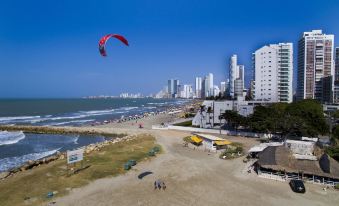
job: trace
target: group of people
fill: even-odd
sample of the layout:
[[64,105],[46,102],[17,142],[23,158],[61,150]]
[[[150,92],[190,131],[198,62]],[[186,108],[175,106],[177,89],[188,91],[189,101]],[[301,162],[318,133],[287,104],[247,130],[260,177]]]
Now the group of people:
[[154,183],[154,190],[158,189],[161,190],[161,189],[166,190],[166,187],[165,182],[160,180],[156,180]]

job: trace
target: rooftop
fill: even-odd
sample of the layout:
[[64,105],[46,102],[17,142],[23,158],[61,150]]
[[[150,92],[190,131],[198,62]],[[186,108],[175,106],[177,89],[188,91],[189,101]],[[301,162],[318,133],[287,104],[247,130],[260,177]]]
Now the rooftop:
[[259,158],[258,163],[262,168],[295,173],[303,172],[305,174],[315,175],[337,179],[339,179],[339,163],[337,162],[326,154],[324,154],[318,158],[320,161],[316,161],[307,159],[296,159],[292,153],[289,149],[283,146],[274,147],[270,146],[263,151],[259,154]]
[[224,140],[226,139],[222,139],[222,138],[207,134],[198,133],[194,134],[196,135],[203,138],[208,139],[212,141],[219,141]]

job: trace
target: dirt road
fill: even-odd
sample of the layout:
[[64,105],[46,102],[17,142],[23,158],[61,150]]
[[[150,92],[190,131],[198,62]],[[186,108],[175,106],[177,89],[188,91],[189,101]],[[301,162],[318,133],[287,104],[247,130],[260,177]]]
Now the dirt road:
[[[321,186],[306,184],[307,192],[304,194],[297,194],[291,191],[288,184],[259,178],[254,174],[247,174],[242,172],[245,166],[241,158],[233,160],[222,160],[218,158],[216,154],[209,154],[205,152],[182,146],[182,137],[189,134],[183,132],[173,131],[151,131],[157,137],[157,141],[163,146],[165,153],[160,155],[152,161],[142,163],[137,165],[135,169],[122,176],[111,178],[97,180],[82,188],[77,189],[73,189],[69,195],[55,200],[57,205],[67,205],[71,206],[80,205],[96,206],[117,205],[125,206],[136,205],[205,205],[249,205],[253,206],[260,205],[287,205],[291,206],[296,205],[338,205],[339,199],[339,192],[331,190],[323,191]],[[158,179],[163,180],[167,186],[166,190],[154,190],[154,181]],[[146,171],[154,172],[141,180],[137,178],[139,174]]]

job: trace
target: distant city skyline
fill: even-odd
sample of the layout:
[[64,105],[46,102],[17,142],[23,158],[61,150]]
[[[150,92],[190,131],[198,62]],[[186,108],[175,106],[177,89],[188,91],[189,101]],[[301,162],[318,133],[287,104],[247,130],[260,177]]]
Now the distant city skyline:
[[[103,94],[108,95],[117,95],[123,92],[148,94],[157,92],[169,78],[174,77],[188,85],[195,85],[195,77],[202,77],[213,72],[215,85],[225,81],[228,76],[229,59],[232,54],[238,54],[238,61],[245,66],[245,87],[248,88],[249,82],[253,75],[251,54],[264,45],[290,42],[294,44],[294,82],[297,75],[297,46],[303,32],[320,29],[327,34],[339,35],[338,18],[339,20],[339,2],[330,0],[325,2],[319,1],[297,1],[287,0],[283,2],[284,7],[278,7],[270,1],[266,0],[259,4],[254,1],[222,1],[193,3],[192,1],[168,2],[151,1],[145,2],[138,1],[93,3],[80,1],[64,2],[47,2],[43,1],[27,2],[23,1],[19,3],[12,1],[3,2],[0,11],[0,98],[59,97],[78,97]],[[118,33],[124,35],[130,41],[130,47],[121,47],[117,42],[109,42],[107,58],[101,57],[98,51],[98,39],[108,33]],[[239,9],[244,15],[239,16]],[[334,46],[339,47],[335,40]]]

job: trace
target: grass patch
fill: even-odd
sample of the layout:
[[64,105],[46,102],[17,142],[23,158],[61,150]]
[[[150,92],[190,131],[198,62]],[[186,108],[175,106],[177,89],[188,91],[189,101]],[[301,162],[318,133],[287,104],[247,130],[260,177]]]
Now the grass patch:
[[243,154],[243,146],[242,144],[237,142],[234,142],[227,146],[227,147],[224,152],[220,155],[220,158],[225,159],[231,159],[236,158],[242,156],[243,156],[244,152]]
[[76,174],[69,176],[67,175],[66,166],[66,160],[57,160],[46,165],[42,165],[32,170],[22,172],[12,177],[6,179],[0,182],[0,202],[2,206],[29,205],[38,205],[51,199],[47,198],[47,192],[59,191],[54,197],[58,197],[67,194],[70,188],[75,188],[83,186],[96,179],[118,175],[124,173],[124,165],[129,159],[133,159],[138,162],[149,158],[148,153],[152,148],[156,146],[154,137],[150,135],[139,135],[137,138],[127,142],[122,142],[104,147],[100,151],[94,152],[88,155],[84,155],[84,166],[89,165],[90,167]]
[[188,143],[192,143],[191,136],[187,136],[183,138],[183,141]]
[[188,127],[192,127],[192,120],[188,120],[190,121],[186,121],[174,124],[174,126],[181,126]]

